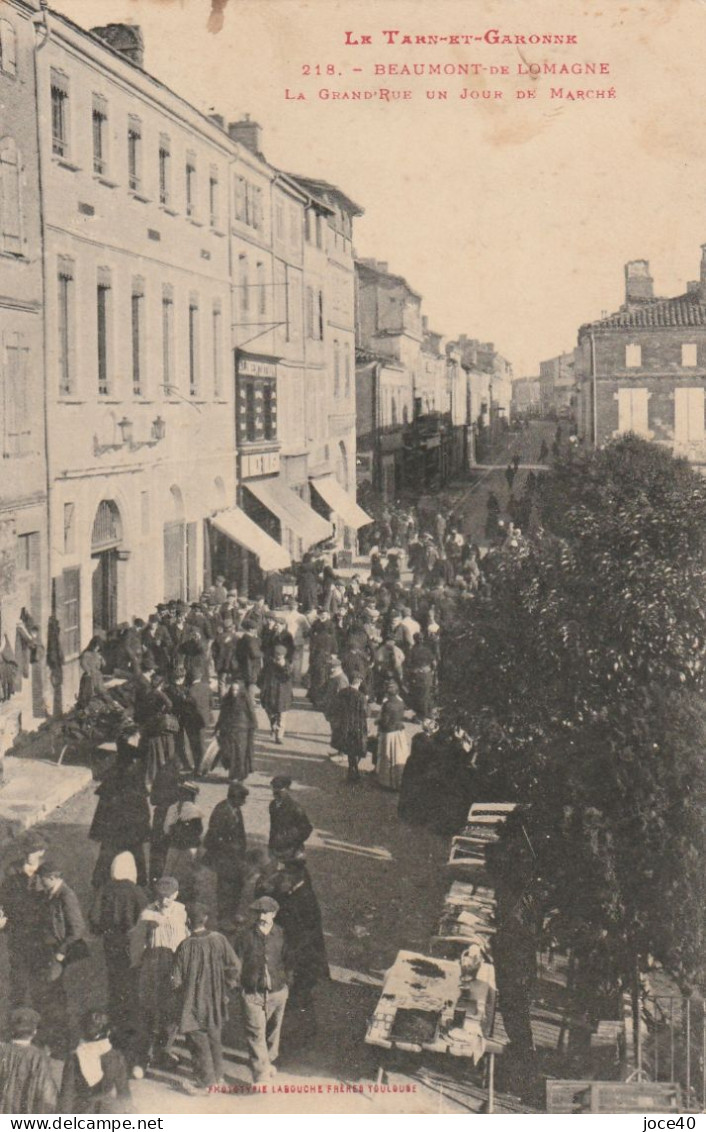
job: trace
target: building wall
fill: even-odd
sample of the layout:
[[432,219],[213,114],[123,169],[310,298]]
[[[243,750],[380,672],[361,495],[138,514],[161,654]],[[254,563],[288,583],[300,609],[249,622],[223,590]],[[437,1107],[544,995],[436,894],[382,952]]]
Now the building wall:
[[[45,643],[48,613],[46,460],[43,387],[44,357],[40,206],[34,55],[35,31],[31,21],[38,6],[18,0],[7,0],[0,9],[0,99],[2,122],[0,133],[0,645],[16,650],[16,628],[22,609],[26,608],[39,628]],[[45,714],[47,680],[43,665],[36,664],[16,695],[0,704],[0,752],[11,743],[20,725],[26,729]]]
[[[706,329],[699,327],[666,327],[653,330],[619,328],[614,331],[594,333],[596,382],[595,400],[597,407],[597,444],[603,445],[622,431],[636,431],[697,463],[706,462],[706,438],[704,432],[704,400],[706,396]],[[577,369],[581,388],[579,428],[589,439],[593,440],[593,386],[591,376],[590,339],[583,335],[577,355]],[[695,348],[695,365],[682,365],[682,349],[684,345]],[[639,365],[628,366],[628,348],[640,347]]]
[[[59,602],[66,591],[66,571],[80,571],[80,633],[73,638],[82,649],[93,632],[92,578],[99,561],[92,556],[92,526],[101,500],[113,501],[119,510],[122,533],[117,570],[117,621],[148,612],[174,588],[173,542],[166,549],[164,524],[183,524],[180,588],[183,596],[195,597],[203,586],[205,564],[204,518],[235,501],[234,395],[229,327],[231,304],[228,239],[229,213],[229,141],[219,129],[139,69],[97,44],[57,17],[50,17],[51,37],[40,55],[39,99],[44,186],[47,353],[47,407],[50,437],[51,571]],[[59,81],[65,90],[66,143],[60,154],[52,137],[52,87]],[[103,165],[95,166],[95,106],[104,111]],[[132,422],[133,445],[123,444],[120,420]],[[99,289],[105,289],[105,334],[101,329]],[[165,439],[154,441],[153,425],[164,422]],[[134,336],[135,295],[139,296],[139,336]],[[101,355],[106,357],[107,384],[101,387]],[[138,147],[137,162],[131,166],[129,151]]]

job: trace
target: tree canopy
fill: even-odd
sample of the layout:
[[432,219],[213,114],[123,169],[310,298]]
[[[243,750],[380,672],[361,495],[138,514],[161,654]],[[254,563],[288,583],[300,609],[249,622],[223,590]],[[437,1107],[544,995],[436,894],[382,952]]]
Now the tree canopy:
[[[551,933],[582,957],[597,985],[626,985],[637,964],[644,969],[653,956],[686,982],[698,976],[706,949],[706,732],[703,700],[706,641],[706,479],[658,446],[629,435],[584,458],[566,458],[541,478],[534,492],[535,533],[516,547],[490,551],[485,566],[489,588],[464,606],[447,640],[443,708],[448,723],[459,721],[475,740],[478,796],[514,799],[528,804],[521,820],[534,860],[528,885]],[[512,868],[512,837],[508,837],[508,867]]]

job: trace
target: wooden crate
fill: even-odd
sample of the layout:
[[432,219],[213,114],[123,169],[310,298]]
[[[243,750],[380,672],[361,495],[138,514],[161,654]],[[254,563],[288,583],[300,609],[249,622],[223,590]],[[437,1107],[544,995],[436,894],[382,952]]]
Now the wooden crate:
[[662,1082],[634,1082],[575,1080],[547,1080],[546,1087],[547,1112],[551,1114],[594,1113],[615,1114],[663,1113],[682,1110],[680,1085]]

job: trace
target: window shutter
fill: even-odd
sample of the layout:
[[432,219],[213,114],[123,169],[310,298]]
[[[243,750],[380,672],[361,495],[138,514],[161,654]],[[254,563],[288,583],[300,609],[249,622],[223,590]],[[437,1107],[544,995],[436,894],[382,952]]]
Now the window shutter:
[[4,140],[0,149],[0,184],[2,219],[2,251],[20,255],[22,250],[20,191],[19,177],[20,173],[19,156],[14,141],[8,138]]

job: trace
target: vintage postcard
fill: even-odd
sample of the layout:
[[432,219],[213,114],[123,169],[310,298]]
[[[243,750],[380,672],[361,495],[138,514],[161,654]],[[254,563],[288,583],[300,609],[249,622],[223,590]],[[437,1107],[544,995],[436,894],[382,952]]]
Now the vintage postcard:
[[700,0],[87,0],[0,0],[0,974],[2,989],[0,1111],[7,1113],[282,1114],[698,1113],[706,1106],[703,705],[706,328],[706,73],[701,58],[706,8]]

